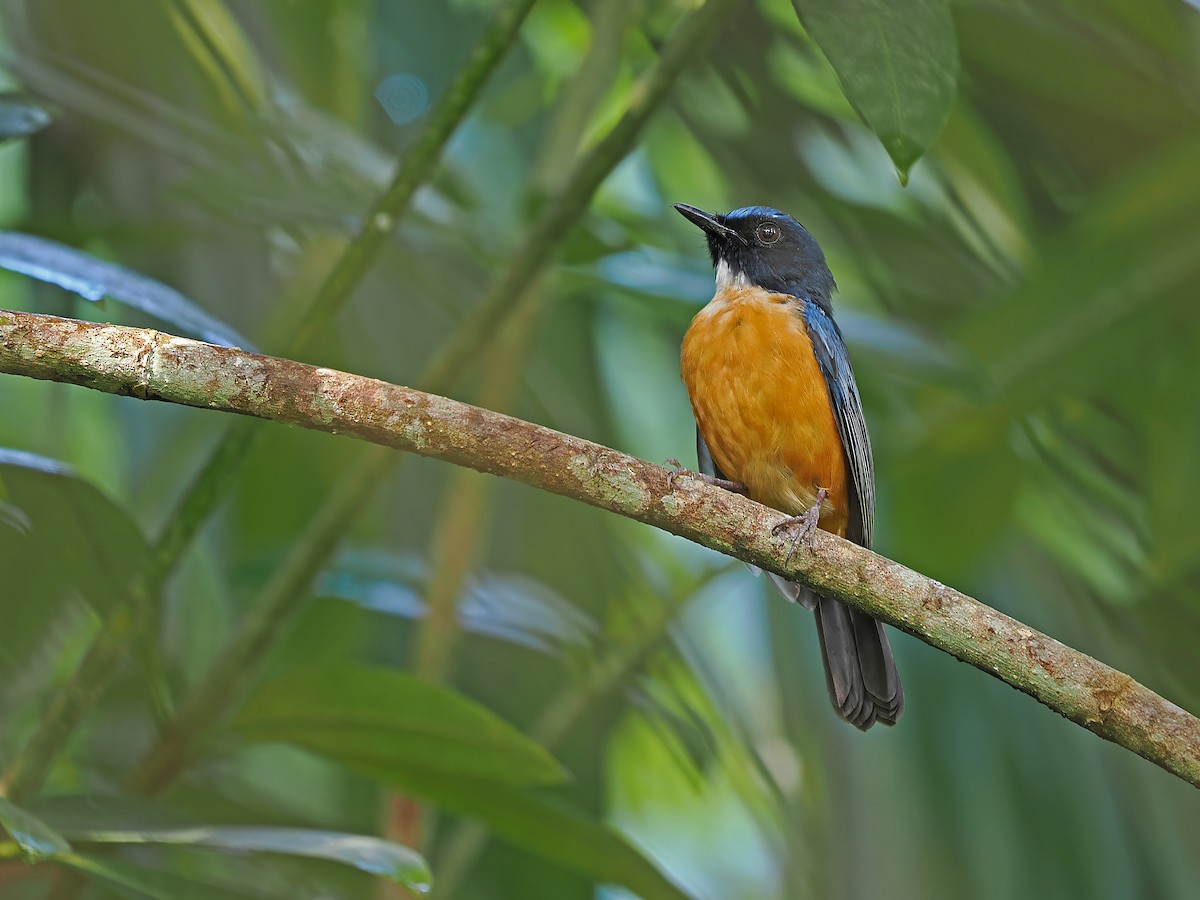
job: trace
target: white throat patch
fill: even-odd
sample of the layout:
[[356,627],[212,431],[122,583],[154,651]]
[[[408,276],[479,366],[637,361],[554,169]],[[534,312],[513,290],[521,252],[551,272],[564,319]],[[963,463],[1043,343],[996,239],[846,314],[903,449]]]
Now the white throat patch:
[[735,274],[726,261],[723,259],[718,262],[716,269],[716,291],[718,295],[726,291],[744,289],[750,286],[745,274],[741,272]]

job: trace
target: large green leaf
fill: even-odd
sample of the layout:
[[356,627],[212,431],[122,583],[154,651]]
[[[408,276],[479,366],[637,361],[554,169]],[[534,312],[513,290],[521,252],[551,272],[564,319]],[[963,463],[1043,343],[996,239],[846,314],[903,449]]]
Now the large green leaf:
[[910,168],[933,143],[948,118],[955,96],[958,66],[957,38],[946,0],[792,0],[799,17],[837,72],[846,96],[867,125],[875,132],[895,164],[903,182]]
[[613,828],[589,818],[558,800],[535,792],[470,778],[453,777],[437,772],[408,771],[402,779],[383,769],[374,772],[360,767],[363,773],[445,809],[482,820],[498,837],[599,881],[623,886],[645,900],[685,900],[689,896],[663,874],[652,862]]
[[331,758],[353,770],[408,780],[410,772],[417,770],[515,785],[545,784],[563,780],[563,770],[547,751],[481,706],[441,686],[383,668],[348,666],[294,671],[262,685],[239,713],[232,726],[250,740],[294,743]]
[[63,597],[72,587],[98,608],[104,609],[123,590],[138,567],[143,564],[148,551],[141,532],[125,510],[62,463],[30,453],[0,447],[0,538],[0,572],[4,573],[4,593],[15,605],[5,613],[6,623],[0,634],[0,648],[15,653],[54,609],[53,600]]
[[481,707],[444,688],[386,669],[348,667],[301,671],[265,684],[235,719],[234,728],[251,739],[287,741],[309,748],[363,775],[449,810],[483,819],[499,836],[601,881],[622,885],[649,899],[679,900],[684,895],[659,870],[616,832],[556,802],[519,787],[560,779],[562,771],[544,750]]

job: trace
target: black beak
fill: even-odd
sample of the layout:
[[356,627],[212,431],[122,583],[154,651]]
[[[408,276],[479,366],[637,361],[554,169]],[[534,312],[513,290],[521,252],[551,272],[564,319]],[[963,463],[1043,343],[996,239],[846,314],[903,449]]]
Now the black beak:
[[678,203],[673,206],[681,215],[708,234],[735,239],[741,243],[746,244],[745,240],[734,230],[720,223],[715,217],[695,207],[686,204]]

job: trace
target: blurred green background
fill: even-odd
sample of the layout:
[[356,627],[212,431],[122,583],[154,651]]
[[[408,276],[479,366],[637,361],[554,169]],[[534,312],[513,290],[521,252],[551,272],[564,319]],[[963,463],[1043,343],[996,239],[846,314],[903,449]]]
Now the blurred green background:
[[[537,0],[407,210],[365,217],[431,120],[501,4],[497,1],[2,0],[0,42],[4,87],[33,97],[55,120],[38,134],[0,146],[0,227],[54,240],[162,281],[265,350],[413,385],[478,305],[511,285],[507,315],[441,386],[445,392],[654,460],[693,458],[693,422],[678,372],[679,339],[713,286],[700,235],[669,204],[720,210],[761,203],[791,211],[822,243],[840,287],[834,307],[850,346],[876,450],[879,550],[1114,665],[1189,709],[1200,710],[1200,478],[1200,11],[1182,0],[968,0],[842,1],[830,20],[805,1],[753,0],[701,11],[681,0]],[[380,836],[423,852],[441,898],[1192,897],[1200,880],[1200,811],[1193,788],[980,673],[903,635],[892,636],[909,703],[899,726],[858,734],[829,710],[810,618],[731,561],[639,525],[554,497],[417,458],[381,460],[350,441],[259,423],[240,426],[243,443],[220,464],[215,513],[145,598],[131,590],[175,524],[180,501],[232,422],[224,416],[8,377],[0,379],[0,446],[40,456],[0,455],[0,766],[24,764],[81,659],[120,611],[135,610],[111,686],[98,678],[44,779],[28,777],[9,796],[73,844],[39,866],[29,838],[0,844],[0,896],[405,897],[407,888],[377,880],[382,842],[335,862],[163,843],[179,825],[272,825]],[[0,306],[187,331],[174,322],[0,272]],[[373,220],[387,242],[338,288],[345,305],[299,345],[289,340],[351,239]],[[154,779],[144,755],[183,709],[184,750]],[[905,45],[925,56],[945,92],[904,79]],[[641,81],[673,52],[687,64],[664,93]],[[897,44],[899,75],[869,56],[875,34]],[[932,145],[902,187],[896,166],[919,154],[924,131]],[[606,146],[591,171],[577,161]]]

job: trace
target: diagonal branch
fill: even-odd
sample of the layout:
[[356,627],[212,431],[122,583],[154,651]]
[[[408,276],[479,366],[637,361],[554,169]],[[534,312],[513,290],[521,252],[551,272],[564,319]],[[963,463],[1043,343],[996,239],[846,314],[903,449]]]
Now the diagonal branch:
[[0,372],[81,385],[105,392],[232,412],[359,438],[385,447],[421,454],[528,484],[649,524],[771,571],[791,577],[865,611],[997,677],[1100,736],[1124,746],[1196,786],[1200,786],[1200,720],[1121,673],[957,591],[835,536],[819,533],[814,554],[801,553],[789,562],[790,542],[771,533],[779,513],[742,497],[684,477],[672,487],[667,470],[611,449],[537,425],[433,395],[363,377],[171,336],[157,331],[87,323],[56,317],[0,310]]

